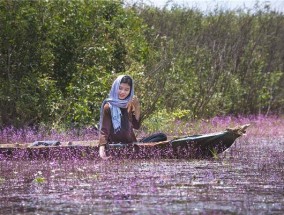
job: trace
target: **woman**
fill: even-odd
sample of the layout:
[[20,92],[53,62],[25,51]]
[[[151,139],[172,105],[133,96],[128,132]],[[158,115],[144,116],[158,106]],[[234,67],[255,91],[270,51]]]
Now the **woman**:
[[133,81],[131,77],[126,75],[120,75],[113,83],[108,98],[104,100],[101,107],[100,116],[100,121],[99,148],[99,154],[101,158],[105,159],[109,158],[106,155],[106,144],[111,143],[130,143],[137,142],[133,129],[139,129],[140,125],[140,106],[138,98],[134,94],[134,85]]

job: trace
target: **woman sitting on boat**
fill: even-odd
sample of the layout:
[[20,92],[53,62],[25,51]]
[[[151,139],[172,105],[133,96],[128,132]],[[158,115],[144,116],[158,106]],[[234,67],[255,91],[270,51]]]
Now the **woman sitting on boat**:
[[133,129],[139,129],[141,124],[140,119],[140,104],[138,98],[134,94],[134,84],[133,80],[130,76],[124,75],[120,75],[113,83],[108,98],[103,101],[100,112],[100,120],[99,147],[99,154],[101,158],[105,159],[109,158],[106,155],[106,144],[117,143],[123,143],[127,144],[130,143],[137,142],[137,140]]

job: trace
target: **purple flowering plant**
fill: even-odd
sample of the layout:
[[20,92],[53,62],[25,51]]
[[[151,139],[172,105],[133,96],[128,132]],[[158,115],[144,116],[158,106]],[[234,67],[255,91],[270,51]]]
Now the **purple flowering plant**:
[[[177,121],[165,132],[169,135],[178,135],[214,132],[238,125],[250,123],[251,125],[247,130],[247,134],[237,139],[233,146],[216,158],[206,159],[155,159],[155,157],[148,159],[117,159],[105,161],[94,159],[40,159],[34,160],[8,159],[0,158],[0,212],[6,214],[12,213],[37,214],[118,214],[122,213],[135,214],[232,214],[281,214],[284,210],[283,190],[284,184],[284,162],[283,158],[284,148],[284,122],[283,117],[275,116],[254,116],[238,117],[229,116],[225,117],[215,117],[211,119],[188,122]],[[97,138],[97,131],[93,129],[86,129],[79,132],[75,130],[64,132],[37,130],[30,128],[18,130],[11,128],[1,129],[0,144],[15,143],[26,143],[41,139],[52,139],[62,141],[85,140],[93,140]],[[147,134],[146,129],[138,135]]]

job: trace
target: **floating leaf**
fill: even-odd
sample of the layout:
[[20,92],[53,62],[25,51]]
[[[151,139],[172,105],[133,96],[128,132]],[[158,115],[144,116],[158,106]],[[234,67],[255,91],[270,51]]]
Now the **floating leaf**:
[[38,177],[34,179],[33,182],[38,183],[44,183],[46,179],[43,177]]
[[5,179],[4,178],[0,178],[0,184],[3,183],[4,183]]

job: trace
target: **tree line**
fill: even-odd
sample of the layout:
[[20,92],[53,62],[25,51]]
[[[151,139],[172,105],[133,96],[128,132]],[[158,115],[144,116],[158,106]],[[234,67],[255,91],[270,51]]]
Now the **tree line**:
[[107,95],[111,84],[118,74],[130,74],[135,79],[135,90],[142,104],[142,118],[147,119],[160,110],[187,119],[233,114],[237,115],[283,113],[284,95],[283,87],[284,83],[284,17],[282,13],[271,11],[269,7],[259,8],[253,11],[217,9],[205,14],[199,10],[176,5],[169,8],[157,8],[140,4],[126,5],[123,1],[69,0],[38,1],[28,0],[16,1],[0,0],[0,127],[11,126],[20,127],[37,125],[78,127],[95,125],[98,121],[101,102]]

